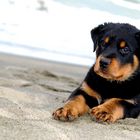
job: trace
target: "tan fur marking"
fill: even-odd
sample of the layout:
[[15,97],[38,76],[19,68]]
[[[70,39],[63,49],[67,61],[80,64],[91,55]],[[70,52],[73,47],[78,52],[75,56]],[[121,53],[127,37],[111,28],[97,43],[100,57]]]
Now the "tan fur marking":
[[118,61],[116,60],[115,59],[116,63],[116,65],[115,63],[113,67],[113,64],[111,67],[110,65],[110,70],[112,74],[116,80],[123,81],[127,80],[130,76],[132,76],[135,71],[137,68],[139,64],[138,58],[134,55],[134,59],[133,64],[120,65]]
[[105,43],[109,43],[110,38],[109,37],[105,37],[104,41]]
[[93,69],[97,74],[99,72],[100,68],[100,64],[99,64],[102,56],[101,55],[97,57],[95,64],[93,68],[95,69]]
[[100,103],[102,99],[100,95],[95,91],[88,86],[86,82],[83,82],[81,88],[81,89],[87,93],[88,95],[93,97],[97,99],[98,103],[100,104]]
[[126,42],[125,41],[121,41],[120,44],[120,48],[124,48],[126,46]]
[[67,121],[71,121],[75,119],[79,116],[83,115],[84,113],[88,112],[89,108],[86,104],[84,97],[82,95],[78,95],[80,96],[77,96],[68,101],[64,106],[64,107],[57,109],[53,114],[54,119],[58,120]]
[[76,111],[77,109],[77,113],[80,115],[84,114],[86,111],[87,113],[88,107],[86,104],[84,97],[81,95],[75,97],[69,101],[67,102],[69,103],[65,103],[67,104],[63,107],[67,108],[71,108],[74,109],[74,107]]
[[93,108],[91,111],[91,116],[95,118],[97,119],[95,120],[107,122],[112,122],[112,123],[119,119],[123,118],[124,114],[124,110],[122,106],[119,104],[119,100],[120,101],[123,99],[113,98],[106,101],[106,102],[98,106]]

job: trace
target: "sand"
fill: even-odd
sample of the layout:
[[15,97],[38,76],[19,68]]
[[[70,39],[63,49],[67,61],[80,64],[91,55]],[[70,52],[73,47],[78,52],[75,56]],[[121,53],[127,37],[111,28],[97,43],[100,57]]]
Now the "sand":
[[84,67],[65,64],[23,57],[9,55],[7,54],[0,54],[0,140],[80,140],[133,140],[140,140],[140,117],[137,119],[128,119],[120,120],[113,124],[105,124],[99,123],[92,121],[89,115],[87,114],[83,116],[72,122],[63,122],[57,121],[52,118],[52,113],[56,108],[61,107],[67,98],[70,94],[80,83],[88,70],[88,67]]

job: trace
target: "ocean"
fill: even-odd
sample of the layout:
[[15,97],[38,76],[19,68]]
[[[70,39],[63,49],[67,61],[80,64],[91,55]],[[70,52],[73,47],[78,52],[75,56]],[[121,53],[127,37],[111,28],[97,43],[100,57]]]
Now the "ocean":
[[105,22],[120,22],[129,23],[134,25],[140,29],[140,0],[116,0],[97,0],[99,1],[91,0],[68,0],[70,1],[62,0],[0,0],[0,52],[25,56],[32,57],[54,61],[67,63],[79,65],[89,66],[93,64],[95,60],[95,55],[93,52],[93,43],[91,40],[90,33],[91,29]]

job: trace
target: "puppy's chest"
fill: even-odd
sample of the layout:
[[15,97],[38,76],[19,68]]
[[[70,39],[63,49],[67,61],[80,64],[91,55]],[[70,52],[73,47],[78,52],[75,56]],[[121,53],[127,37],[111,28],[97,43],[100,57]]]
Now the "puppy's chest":
[[104,83],[103,85],[103,82],[100,86],[100,84],[98,85],[95,84],[93,88],[95,90],[102,96],[102,98],[106,99],[109,98],[119,98],[130,99],[140,94],[140,80],[138,85],[138,82],[134,81],[134,82],[118,84],[119,83]]
[[135,77],[133,77],[133,78],[123,82],[112,81],[112,82],[106,79],[99,76],[91,69],[90,69],[84,81],[95,91],[104,99],[113,98],[119,98],[130,99],[138,95],[140,95],[140,74],[135,75]]

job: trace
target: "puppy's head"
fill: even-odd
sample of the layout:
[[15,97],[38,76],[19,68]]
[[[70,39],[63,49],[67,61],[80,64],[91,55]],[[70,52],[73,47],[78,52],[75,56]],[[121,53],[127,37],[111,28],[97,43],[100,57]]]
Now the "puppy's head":
[[94,67],[94,71],[99,75],[102,77],[112,81],[124,81],[130,78],[137,70],[139,66],[139,62],[140,52],[139,54],[140,48],[140,31],[136,28],[133,26],[128,24],[112,23],[107,23],[98,26],[91,31],[91,36],[94,43],[94,51],[96,51],[96,61]]

